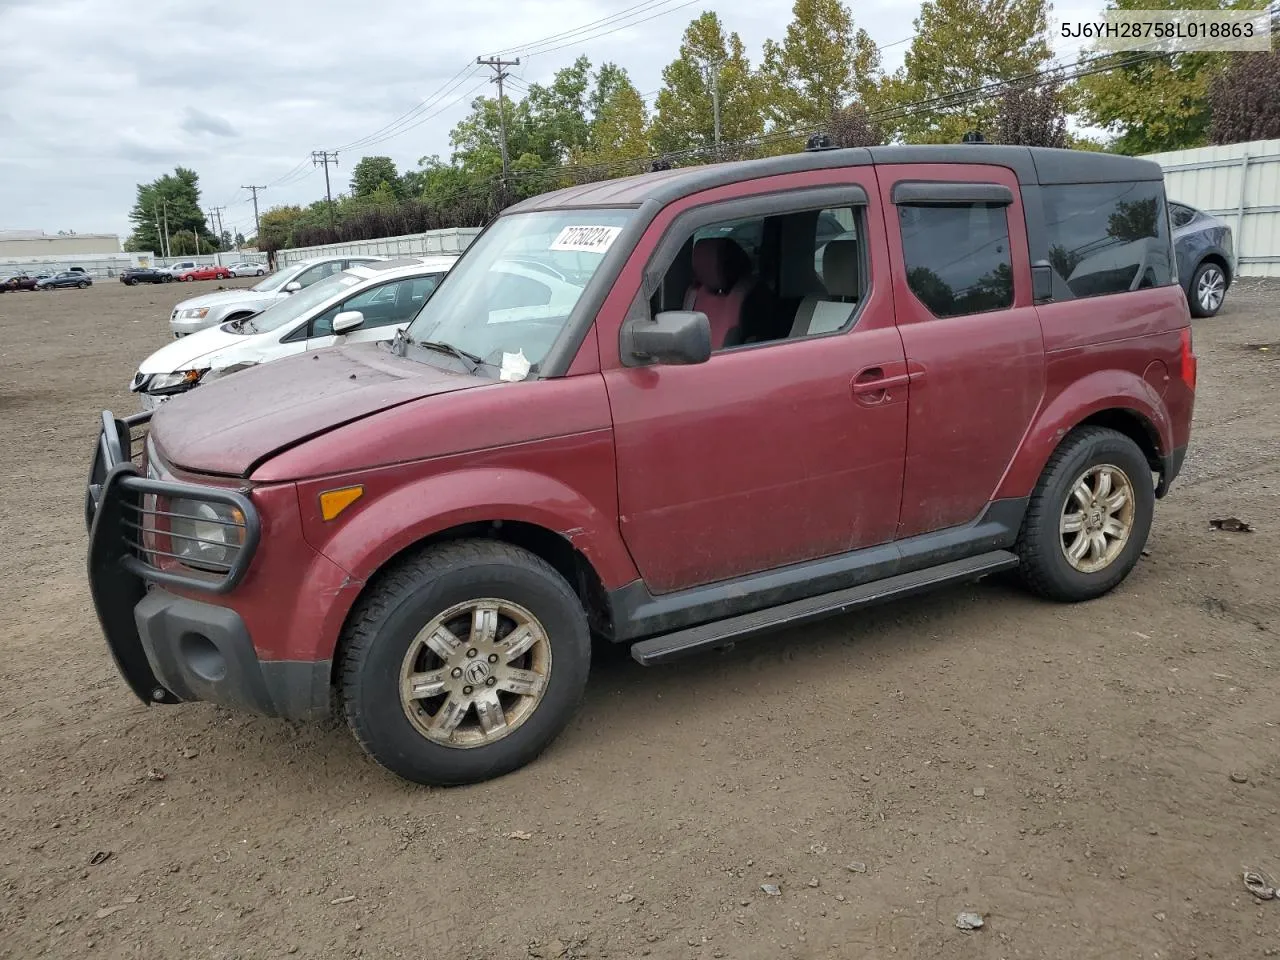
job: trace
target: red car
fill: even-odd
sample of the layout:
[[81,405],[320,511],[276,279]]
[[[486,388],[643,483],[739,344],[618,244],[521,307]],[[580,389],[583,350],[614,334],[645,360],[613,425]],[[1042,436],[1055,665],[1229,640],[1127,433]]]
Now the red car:
[[228,279],[232,276],[231,272],[225,267],[217,265],[208,265],[189,268],[173,273],[176,279],[182,281],[209,280],[214,279],[220,280]]
[[[419,783],[456,784],[491,778],[529,763],[569,722],[587,684],[593,637],[626,645],[640,664],[656,664],[877,602],[1013,569],[1033,592],[1065,603],[1100,598],[1130,574],[1146,543],[1155,505],[1178,476],[1189,442],[1197,367],[1186,298],[1176,280],[1162,172],[1155,163],[1107,154],[969,144],[827,150],[580,185],[515,204],[478,237],[390,350],[368,345],[309,352],[209,383],[160,407],[134,462],[128,436],[150,416],[104,419],[87,497],[91,590],[108,643],[129,686],[145,702],[209,701],[287,718],[318,717],[336,697],[360,745],[389,770]],[[325,313],[333,327],[360,322],[363,300],[357,294]]]
[[37,282],[43,278],[40,276],[34,277],[24,273],[21,273],[7,277],[5,280],[0,280],[0,292],[13,291],[31,291],[36,289]]

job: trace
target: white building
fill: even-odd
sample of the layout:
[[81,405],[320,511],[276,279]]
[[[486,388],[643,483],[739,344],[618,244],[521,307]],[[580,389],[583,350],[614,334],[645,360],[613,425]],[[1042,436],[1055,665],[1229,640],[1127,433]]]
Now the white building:
[[89,254],[119,254],[122,248],[120,239],[117,235],[92,233],[82,234],[46,234],[41,231],[13,230],[0,230],[0,259],[36,258],[50,260],[55,260]]

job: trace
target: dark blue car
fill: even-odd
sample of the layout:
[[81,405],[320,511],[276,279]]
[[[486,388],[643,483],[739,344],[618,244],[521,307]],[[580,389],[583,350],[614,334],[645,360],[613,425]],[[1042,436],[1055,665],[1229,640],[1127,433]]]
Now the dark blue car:
[[36,285],[36,290],[69,287],[86,288],[92,284],[92,280],[87,274],[80,272],[62,272],[38,281]]
[[1177,274],[1185,290],[1192,315],[1198,317],[1212,317],[1220,310],[1227,290],[1233,280],[1235,263],[1231,227],[1219,218],[1181,203],[1170,201],[1168,205],[1177,261]]

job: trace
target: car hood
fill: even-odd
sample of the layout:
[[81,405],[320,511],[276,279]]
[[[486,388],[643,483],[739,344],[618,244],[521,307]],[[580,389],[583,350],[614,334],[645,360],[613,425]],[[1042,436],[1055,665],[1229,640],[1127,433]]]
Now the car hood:
[[280,292],[276,291],[268,292],[261,292],[250,289],[230,289],[201,295],[187,299],[177,304],[173,310],[177,311],[194,308],[209,307],[232,303],[269,303],[280,297]]
[[[225,329],[227,324],[208,328],[173,341],[156,351],[140,364],[139,373],[146,374],[169,373],[191,369],[205,369],[225,366],[240,360],[239,354],[256,341],[257,337],[235,334]],[[232,350],[237,356],[227,358],[223,363],[218,355]]]
[[151,437],[162,457],[171,465],[191,472],[246,477],[262,460],[315,436],[389,408],[424,397],[494,383],[491,379],[453,372],[396,356],[378,345],[361,344],[308,353],[236,373],[175,397],[158,408],[151,423]]

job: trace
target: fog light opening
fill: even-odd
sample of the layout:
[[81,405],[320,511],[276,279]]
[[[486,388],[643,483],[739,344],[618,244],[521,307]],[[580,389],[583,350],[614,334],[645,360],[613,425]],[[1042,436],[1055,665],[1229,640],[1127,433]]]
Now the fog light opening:
[[209,682],[216,682],[224,679],[227,673],[226,659],[214,643],[206,636],[196,633],[187,633],[181,637],[179,648],[181,653],[192,673]]

